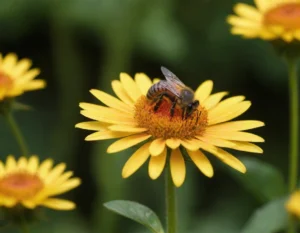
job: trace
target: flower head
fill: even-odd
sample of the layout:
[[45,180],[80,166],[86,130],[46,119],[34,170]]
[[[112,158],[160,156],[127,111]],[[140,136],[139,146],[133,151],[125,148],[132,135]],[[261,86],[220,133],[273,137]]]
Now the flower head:
[[76,187],[80,184],[80,179],[76,178],[69,178],[74,174],[70,171],[64,172],[66,165],[63,163],[57,165],[53,168],[53,162],[50,158],[40,163],[37,156],[32,156],[29,158],[22,157],[17,160],[11,155],[7,157],[6,164],[3,164],[0,160],[0,206],[11,208],[19,204],[29,209],[33,209],[39,206],[43,206],[54,209],[61,210],[67,210],[74,209],[75,205],[73,202],[52,197],[64,193]]
[[[82,109],[81,114],[93,120],[77,124],[76,127],[93,131],[97,131],[87,136],[85,140],[100,140],[121,138],[108,147],[107,152],[112,153],[124,150],[138,144],[143,143],[128,160],[123,168],[122,175],[125,179],[137,171],[149,158],[149,176],[153,179],[158,178],[164,169],[167,159],[170,160],[171,173],[173,181],[176,186],[181,186],[184,181],[186,173],[185,161],[182,153],[187,154],[204,175],[213,177],[213,167],[203,151],[211,153],[225,163],[237,170],[244,173],[247,169],[239,160],[220,147],[258,153],[262,153],[262,149],[249,142],[263,142],[264,139],[256,135],[242,131],[263,126],[264,122],[251,120],[245,121],[235,121],[227,122],[237,117],[246,111],[251,105],[250,101],[245,101],[245,96],[237,96],[221,101],[228,93],[223,91],[212,95],[213,82],[209,80],[201,84],[195,92],[195,97],[200,103],[196,111],[186,118],[182,117],[182,110],[176,103],[173,116],[170,115],[170,110],[174,104],[169,98],[163,98],[159,107],[155,110],[156,101],[150,100],[146,97],[147,93],[153,82],[143,73],[136,74],[134,80],[127,73],[120,73],[120,80],[113,80],[112,86],[117,98],[98,90],[91,90],[92,94],[106,106],[97,105],[88,103],[79,103]],[[168,158],[167,148],[171,152]]]
[[281,39],[288,43],[294,40],[300,40],[300,0],[255,0],[256,8],[252,6],[246,4],[240,3],[236,4],[234,8],[236,15],[232,15],[228,17],[228,23],[233,26],[231,30],[232,34],[242,35],[246,38],[259,38],[267,40]]
[[27,59],[21,59],[19,62],[16,54],[12,53],[7,54],[4,58],[0,52],[0,101],[4,99],[4,98],[8,98],[18,96],[22,94],[27,91],[30,91],[45,88],[45,80],[33,80],[40,72],[40,70],[36,68],[34,69],[30,69],[31,65],[31,60]]
[[297,191],[293,193],[292,194],[289,199],[287,203],[286,204],[286,208],[289,213],[293,215],[294,215],[300,219],[300,190]]

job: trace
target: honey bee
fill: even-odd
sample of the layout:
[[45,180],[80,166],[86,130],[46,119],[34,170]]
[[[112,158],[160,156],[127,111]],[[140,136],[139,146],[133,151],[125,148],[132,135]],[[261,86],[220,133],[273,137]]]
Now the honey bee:
[[176,104],[182,109],[182,119],[187,119],[194,111],[198,111],[199,101],[194,99],[194,93],[192,89],[188,87],[183,83],[181,82],[179,78],[165,67],[161,67],[161,70],[166,79],[167,80],[162,80],[157,83],[152,85],[149,89],[147,93],[147,98],[152,101],[156,103],[154,107],[154,111],[158,110],[162,102],[164,97],[168,98],[172,103],[170,110],[170,116],[173,117]]

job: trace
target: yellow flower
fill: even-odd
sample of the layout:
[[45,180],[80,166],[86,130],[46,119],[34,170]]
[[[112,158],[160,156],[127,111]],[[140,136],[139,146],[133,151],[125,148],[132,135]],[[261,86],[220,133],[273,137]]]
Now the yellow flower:
[[[148,100],[146,96],[148,90],[153,83],[144,73],[136,73],[134,81],[127,73],[120,73],[120,80],[113,80],[112,86],[117,98],[98,90],[91,90],[92,94],[106,106],[97,105],[88,103],[79,103],[82,109],[81,114],[94,121],[78,123],[75,127],[96,131],[85,138],[89,141],[122,138],[109,146],[106,152],[113,153],[121,151],[143,142],[145,143],[139,147],[123,167],[122,176],[126,178],[133,174],[142,165],[149,159],[149,176],[153,179],[158,178],[164,169],[167,159],[169,159],[172,178],[175,185],[179,187],[184,181],[186,173],[185,161],[181,151],[186,152],[195,165],[208,177],[213,177],[213,168],[203,151],[206,151],[214,155],[226,164],[243,173],[247,171],[245,166],[236,158],[226,151],[220,148],[221,147],[257,153],[262,153],[262,149],[249,142],[263,142],[264,139],[256,135],[241,131],[264,126],[263,122],[254,120],[226,122],[244,113],[251,105],[250,101],[244,101],[245,96],[236,96],[220,101],[228,92],[221,92],[211,95],[213,82],[209,80],[200,85],[195,93],[195,98],[200,101],[199,109],[186,119],[182,119],[182,112],[180,108],[176,108],[173,118],[170,117],[171,102],[164,98],[158,110],[154,111],[154,103]],[[170,157],[167,157],[167,147],[171,150]]]
[[0,205],[8,208],[12,208],[17,205],[20,204],[27,208],[32,209],[38,206],[43,206],[54,209],[61,210],[70,210],[75,208],[75,204],[73,202],[52,197],[64,193],[76,187],[80,184],[80,178],[69,178],[74,174],[71,171],[65,172],[66,164],[61,163],[53,167],[53,162],[50,158],[40,163],[37,156],[32,156],[29,158],[22,157],[17,160],[9,154],[5,164],[0,161]]
[[255,0],[256,8],[252,6],[242,3],[235,4],[234,11],[238,16],[233,15],[229,16],[227,20],[229,24],[233,26],[231,30],[232,34],[241,35],[247,38],[260,38],[266,40],[282,39],[288,43],[295,39],[296,40],[300,40],[300,0]]
[[297,191],[293,193],[290,198],[286,204],[286,206],[285,206],[287,210],[290,214],[294,215],[300,219],[300,191]]
[[3,58],[0,52],[0,101],[7,97],[13,97],[18,96],[22,94],[26,91],[30,91],[45,88],[45,80],[33,80],[40,72],[40,70],[36,68],[34,69],[30,69],[31,65],[32,65],[31,60],[27,59],[21,59],[19,62],[16,54],[10,53]]

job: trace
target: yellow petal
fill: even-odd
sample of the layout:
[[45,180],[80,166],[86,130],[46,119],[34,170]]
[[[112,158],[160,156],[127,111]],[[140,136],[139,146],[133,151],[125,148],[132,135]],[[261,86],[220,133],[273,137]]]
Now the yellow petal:
[[159,139],[156,139],[152,141],[150,146],[149,149],[151,155],[153,156],[157,156],[159,155],[164,151],[166,142],[165,139],[161,138],[157,138]]
[[37,80],[33,80],[30,82],[24,85],[23,90],[27,91],[31,91],[41,89],[45,87],[46,86],[46,82],[43,80],[39,80],[39,79]]
[[40,69],[36,68],[35,68],[33,69],[32,69],[27,72],[22,76],[20,76],[17,80],[16,79],[17,83],[22,84],[29,83],[27,82],[31,81],[40,74]]
[[201,105],[205,107],[208,110],[214,107],[220,102],[222,98],[228,94],[228,92],[220,92],[209,96]]
[[245,132],[240,132],[230,131],[225,133],[223,132],[209,132],[211,133],[206,132],[206,135],[216,138],[224,139],[229,140],[241,141],[256,142],[264,142],[264,139],[261,137],[254,134]]
[[151,156],[150,159],[149,164],[148,171],[150,178],[154,180],[158,178],[161,174],[162,173],[166,163],[166,159],[167,151],[165,148],[164,150],[160,155],[156,156]]
[[140,89],[142,94],[146,96],[149,89],[152,85],[152,83],[148,76],[143,73],[138,73],[135,75],[135,79],[136,83]]
[[19,169],[23,170],[27,168],[27,159],[24,157],[22,157],[18,160],[17,165],[18,169]]
[[200,105],[203,101],[207,100],[206,99],[210,94],[213,88],[213,82],[210,80],[206,80],[208,81],[203,82],[197,89],[195,92],[195,97],[200,101]]
[[227,18],[227,22],[232,25],[236,27],[247,28],[252,29],[256,29],[260,27],[260,23],[259,22],[244,18],[243,18],[236,16],[232,15]]
[[232,33],[230,34],[237,35],[241,35],[246,38],[255,38],[259,36],[260,32],[260,30],[258,29],[254,29],[253,27],[253,29],[237,27],[233,26],[235,27],[232,27],[230,31]]
[[214,173],[213,168],[210,162],[206,156],[199,150],[195,151],[191,151],[187,150],[187,151],[189,155],[192,160],[202,173],[208,177],[212,177]]
[[234,146],[230,147],[231,148],[237,150],[249,152],[256,153],[263,153],[263,150],[258,146],[254,144],[247,142],[232,141],[234,142]]
[[6,160],[6,172],[10,172],[16,169],[17,167],[17,163],[15,159],[12,155],[9,155]]
[[58,195],[66,192],[70,190],[75,188],[81,184],[81,182],[79,178],[73,178],[69,180],[63,183],[63,184],[53,188],[53,189],[50,190],[48,194],[51,195]]
[[203,135],[205,136],[197,136],[198,139],[202,141],[210,144],[215,146],[231,148],[235,145],[233,142],[226,140],[218,138],[211,137],[207,135]]
[[61,185],[69,179],[73,174],[73,172],[71,171],[69,171],[64,173],[59,177],[57,178],[55,182],[53,182],[53,185],[57,186]]
[[5,176],[5,167],[2,161],[0,161],[0,176],[1,178],[4,174]]
[[75,209],[76,206],[75,203],[72,202],[67,200],[52,198],[48,198],[39,205],[41,205],[52,209],[61,210],[70,210]]
[[108,139],[119,138],[131,135],[136,133],[130,132],[126,132],[108,131],[99,131],[101,132],[96,132],[92,134],[91,134],[84,139],[88,141],[100,140],[104,140]]
[[190,139],[188,140],[181,140],[181,142],[182,146],[189,150],[194,151],[199,149],[200,147],[199,142],[198,144],[199,140],[195,139]]
[[286,204],[285,207],[289,213],[298,217],[299,219],[300,217],[300,191],[297,191],[293,193],[292,194]]
[[63,173],[66,167],[66,164],[65,163],[61,163],[57,165],[49,172],[49,173],[47,177],[45,179],[45,183],[48,184],[54,181]]
[[12,70],[16,64],[17,60],[18,59],[16,54],[14,53],[10,53],[6,55],[3,60],[2,67],[6,72],[8,72]]
[[274,7],[279,3],[282,1],[280,0],[254,0],[255,3],[259,10],[264,13],[265,12]]
[[282,34],[282,39],[288,43],[290,43],[294,38],[293,32],[289,32],[291,31],[287,32],[286,32]]
[[244,164],[239,160],[235,157],[233,156],[229,153],[225,151],[220,148],[210,145],[203,143],[201,143],[201,148],[216,156],[218,158],[224,163],[228,165],[242,173],[244,173],[246,172],[246,168]]
[[109,146],[107,150],[107,153],[115,153],[124,150],[137,144],[146,140],[152,136],[147,134],[141,133],[143,134],[138,134],[130,136],[120,139]]
[[10,208],[14,206],[18,203],[16,199],[15,198],[11,198],[11,197],[6,196],[1,199],[3,200],[0,200],[0,203],[4,206]]
[[210,132],[219,131],[217,132],[224,131],[238,131],[247,130],[264,126],[265,125],[264,122],[260,121],[252,120],[243,120],[239,121],[235,121],[218,124],[207,127],[206,132]]
[[234,8],[235,13],[245,18],[256,21],[261,22],[262,18],[263,18],[261,13],[254,7],[243,3],[237,3]]
[[37,156],[31,156],[28,160],[27,170],[32,173],[36,173],[39,166],[39,160]]
[[245,98],[244,96],[236,96],[225,99],[218,104],[212,109],[208,112],[212,115],[218,115],[223,112],[227,110],[230,107],[238,103],[242,102]]
[[106,105],[110,107],[118,110],[122,112],[125,112],[132,113],[133,110],[132,107],[127,104],[126,104],[118,99],[104,92],[99,90],[94,89],[90,91],[96,98]]
[[21,204],[25,207],[29,209],[34,209],[36,206],[38,204],[33,201],[29,200],[24,200],[20,202],[22,203]]
[[124,166],[122,170],[122,177],[125,178],[129,177],[130,176],[140,168],[146,161],[149,157],[150,155],[149,150],[150,142],[148,142],[140,147],[127,161]]
[[134,102],[127,93],[120,81],[116,80],[115,80],[113,81],[112,82],[112,87],[115,93],[118,97],[120,100],[129,105],[132,106],[134,105]]
[[182,155],[179,149],[174,149],[176,150],[172,150],[170,160],[170,168],[173,181],[176,187],[180,187],[183,183],[185,179],[186,173],[185,163]]
[[19,61],[13,71],[12,74],[16,77],[23,75],[31,66],[32,64],[31,60],[27,59],[23,59]]
[[218,116],[214,114],[210,114],[210,112],[208,112],[209,125],[211,125],[221,123],[227,121],[229,121],[239,116],[245,112],[250,108],[251,104],[251,102],[249,101],[244,101],[242,102],[237,104],[233,106],[232,106],[225,111],[221,113]]
[[135,133],[144,132],[148,130],[147,128],[141,128],[133,126],[123,125],[112,125],[108,127],[109,130],[121,132],[133,132]]
[[76,128],[79,128],[87,130],[97,131],[106,130],[107,128],[110,124],[102,122],[94,121],[90,121],[86,122],[82,122],[75,125]]
[[138,99],[142,94],[140,90],[134,81],[129,75],[125,73],[121,73],[120,76],[120,80],[123,86],[127,93],[131,98],[132,100],[137,101]]
[[53,165],[53,160],[51,159],[46,159],[48,160],[44,160],[39,167],[38,172],[37,172],[41,178],[46,178],[44,177],[48,176],[49,172],[51,169]]
[[166,142],[167,146],[172,149],[175,149],[179,147],[181,143],[181,140],[177,138],[169,138],[171,139],[167,139]]

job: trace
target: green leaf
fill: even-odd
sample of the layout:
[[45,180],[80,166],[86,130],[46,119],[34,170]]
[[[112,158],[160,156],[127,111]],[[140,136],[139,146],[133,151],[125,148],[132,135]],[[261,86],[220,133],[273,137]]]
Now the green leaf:
[[131,201],[119,200],[115,200],[103,204],[108,209],[123,216],[133,220],[145,226],[155,233],[164,233],[164,231],[161,223],[157,215],[149,208],[136,202]]
[[247,157],[240,160],[246,165],[247,171],[245,174],[236,173],[232,173],[239,183],[241,184],[262,202],[266,202],[280,197],[284,195],[286,191],[286,187],[284,181],[283,174],[275,167],[256,158],[251,158]]
[[246,224],[244,228],[241,233],[274,233],[278,232],[282,230],[286,227],[288,218],[288,215],[284,207],[285,202],[287,198],[281,198],[276,200],[275,200],[268,203],[264,205],[260,208],[254,212],[254,213]]

